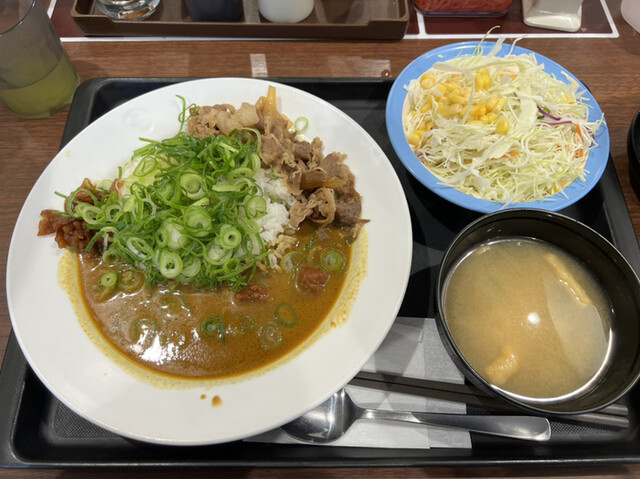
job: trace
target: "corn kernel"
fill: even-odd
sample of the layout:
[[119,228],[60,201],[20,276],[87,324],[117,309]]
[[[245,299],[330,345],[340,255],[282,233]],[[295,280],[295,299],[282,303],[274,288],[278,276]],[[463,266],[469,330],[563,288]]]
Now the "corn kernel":
[[428,121],[421,123],[418,130],[429,131],[433,128],[434,125],[432,121]]
[[445,94],[447,90],[446,86],[440,83],[439,82],[436,86],[437,89],[443,94]]
[[485,105],[482,103],[475,106],[471,109],[471,115],[479,117],[485,115],[486,113],[486,109]]
[[485,125],[490,123],[489,118],[488,119],[487,115],[483,115],[478,119]]
[[490,112],[486,114],[487,119],[488,117],[489,123],[494,123],[497,117],[497,114],[493,112]]
[[492,111],[496,106],[498,102],[498,98],[494,96],[492,96],[487,100],[486,105],[488,111]]
[[462,104],[459,103],[455,103],[449,107],[449,112],[450,116],[461,115],[462,112],[464,108]]
[[503,108],[506,101],[504,98],[499,98],[495,106],[492,110],[497,113],[498,113],[503,110],[501,109]]
[[509,131],[510,127],[511,126],[509,121],[506,117],[502,116],[498,121],[496,125],[496,132],[500,134],[505,134]]
[[433,88],[434,85],[436,80],[434,76],[430,75],[423,75],[420,82],[422,88],[426,90]]
[[451,102],[449,97],[448,96],[444,96],[439,99],[440,106],[441,105],[445,106],[450,104]]
[[410,145],[415,146],[419,146],[421,139],[421,135],[417,135],[416,133],[411,133],[407,138],[408,141]]
[[459,94],[454,93],[452,92],[449,97],[452,103],[457,103],[461,104],[466,103],[466,99],[462,96]]
[[440,105],[437,110],[437,113],[444,117],[448,117],[449,115],[449,106],[447,105]]
[[446,88],[448,91],[453,92],[456,90],[460,90],[460,85],[458,82],[452,81],[450,81],[446,83]]

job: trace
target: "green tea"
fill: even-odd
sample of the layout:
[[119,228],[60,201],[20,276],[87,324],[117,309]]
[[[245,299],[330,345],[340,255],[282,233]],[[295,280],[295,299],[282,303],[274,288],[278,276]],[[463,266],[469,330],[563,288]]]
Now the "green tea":
[[26,118],[43,118],[60,111],[70,104],[79,82],[77,74],[66,52],[64,50],[61,58],[53,69],[43,78],[29,85],[15,88],[0,89],[0,100],[12,111],[19,116]]

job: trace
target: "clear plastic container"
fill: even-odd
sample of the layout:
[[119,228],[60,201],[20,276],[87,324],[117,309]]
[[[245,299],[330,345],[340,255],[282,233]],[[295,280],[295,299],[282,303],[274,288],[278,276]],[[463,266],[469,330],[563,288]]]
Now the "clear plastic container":
[[420,13],[424,15],[435,16],[488,16],[497,17],[505,15],[508,11],[512,3],[512,0],[413,0],[414,8]]

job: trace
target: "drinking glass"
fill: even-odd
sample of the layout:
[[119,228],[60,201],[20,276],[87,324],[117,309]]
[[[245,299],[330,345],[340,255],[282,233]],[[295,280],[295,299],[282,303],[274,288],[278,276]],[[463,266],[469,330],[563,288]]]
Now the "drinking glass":
[[142,20],[154,13],[161,0],[96,0],[96,5],[101,12],[113,19],[120,20],[131,20],[133,21]]
[[6,107],[17,115],[26,118],[43,118],[61,111],[70,104],[79,82],[79,78],[40,0],[1,0],[0,5],[0,100]]

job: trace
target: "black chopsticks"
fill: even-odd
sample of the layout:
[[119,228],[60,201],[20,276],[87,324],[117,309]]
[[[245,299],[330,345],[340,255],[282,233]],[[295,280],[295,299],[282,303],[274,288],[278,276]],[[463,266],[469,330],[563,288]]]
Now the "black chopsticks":
[[[350,381],[349,385],[370,388],[399,393],[422,396],[430,398],[463,403],[507,412],[522,411],[518,408],[491,396],[475,386],[464,384],[457,384],[440,381],[412,378],[388,374],[361,371]],[[558,420],[598,425],[624,429],[629,427],[628,409],[625,405],[617,403],[593,413],[588,413],[564,416],[560,418],[553,417]]]

